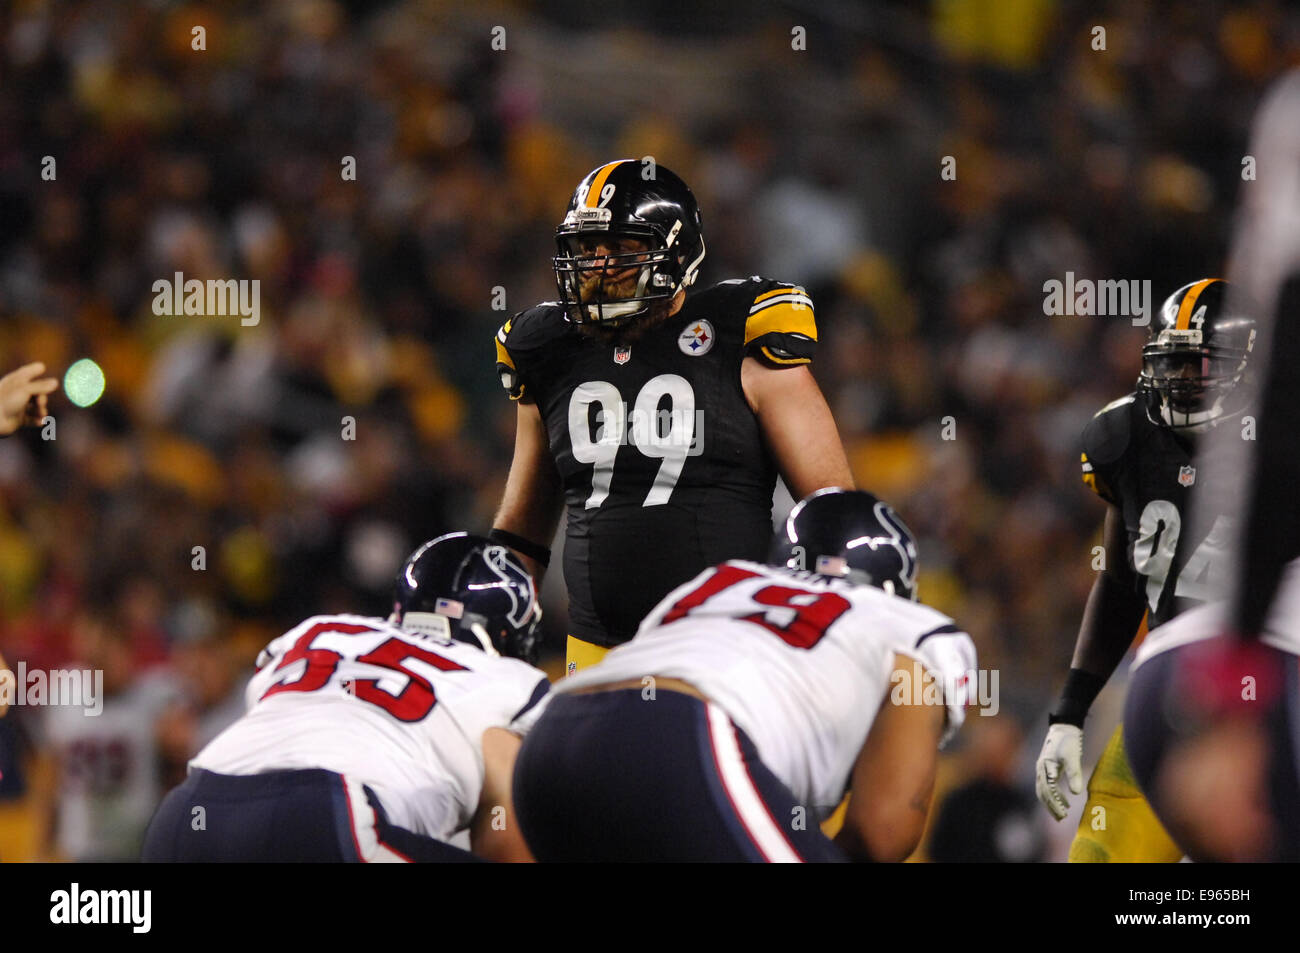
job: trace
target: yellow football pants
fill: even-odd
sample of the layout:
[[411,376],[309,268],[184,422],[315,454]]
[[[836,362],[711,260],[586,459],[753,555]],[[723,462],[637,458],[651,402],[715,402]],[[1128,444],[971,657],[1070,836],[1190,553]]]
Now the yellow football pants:
[[1126,757],[1121,724],[1116,729],[1101,756],[1088,784],[1088,799],[1068,856],[1070,863],[1089,863],[1178,862],[1184,855],[1168,835],[1145,799],[1133,776]]
[[565,675],[571,675],[582,669],[592,666],[599,662],[611,649],[581,640],[569,634],[567,638]]

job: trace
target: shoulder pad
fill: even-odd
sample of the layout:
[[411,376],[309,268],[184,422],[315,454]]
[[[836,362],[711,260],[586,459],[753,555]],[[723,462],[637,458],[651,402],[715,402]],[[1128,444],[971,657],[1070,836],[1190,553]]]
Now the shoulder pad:
[[1129,445],[1131,437],[1131,419],[1137,395],[1130,394],[1103,407],[1086,426],[1083,432],[1081,461],[1083,482],[1091,489],[1108,502],[1117,503],[1108,478],[1109,469],[1122,457]]
[[503,386],[513,401],[523,397],[526,387],[526,372],[523,367],[534,352],[568,333],[571,327],[557,302],[544,302],[514,316],[498,330],[495,340],[497,372]]
[[754,275],[747,278],[733,278],[699,291],[694,298],[706,307],[715,307],[706,299],[719,298],[716,311],[726,314],[728,322],[734,321],[746,355],[752,355],[772,367],[787,367],[810,363],[816,350],[816,319],[813,309],[813,301],[802,287],[783,281],[776,281]]

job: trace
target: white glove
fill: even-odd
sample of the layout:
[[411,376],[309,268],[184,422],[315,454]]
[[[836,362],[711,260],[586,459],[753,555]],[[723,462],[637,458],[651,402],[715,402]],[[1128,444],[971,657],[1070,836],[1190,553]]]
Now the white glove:
[[1069,803],[1059,783],[1063,771],[1071,793],[1078,795],[1083,791],[1082,760],[1082,728],[1059,722],[1050,727],[1039,756],[1036,768],[1036,792],[1039,799],[1059,822],[1069,812]]

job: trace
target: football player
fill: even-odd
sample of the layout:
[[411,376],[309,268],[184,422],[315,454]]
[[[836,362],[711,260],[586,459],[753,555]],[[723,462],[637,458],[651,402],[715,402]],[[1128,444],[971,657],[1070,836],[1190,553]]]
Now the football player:
[[560,297],[513,316],[496,335],[496,360],[502,383],[518,404],[515,456],[491,537],[514,548],[537,574],[545,569],[560,510],[569,508],[563,568],[570,599],[569,673],[599,659],[609,647],[629,640],[646,614],[666,593],[709,566],[730,558],[763,559],[771,529],[772,495],[778,471],[796,499],[826,486],[852,486],[852,478],[834,421],[809,368],[818,338],[812,302],[802,287],[758,277],[725,281],[689,295],[705,256],[700,210],[688,186],[670,170],[622,159],[594,169],[579,183],[557,232],[558,252],[553,262]]
[[[916,549],[910,532],[888,506],[866,492],[826,489],[799,503],[772,542],[770,564],[728,560],[674,590],[653,610],[634,638],[591,667],[557,684],[554,700],[522,745],[514,776],[514,803],[525,839],[539,861],[903,861],[921,837],[933,788],[938,746],[960,727],[975,664],[974,645],[949,618],[915,601]],[[817,825],[850,792],[845,822],[832,843]]]
[[1183,850],[1196,861],[1300,861],[1300,683],[1300,560],[1286,566],[1271,610],[1253,643],[1230,649],[1222,635],[1231,629],[1226,601],[1195,609],[1152,631],[1137,652],[1125,704],[1128,756],[1135,776],[1157,814]]
[[505,547],[461,532],[427,542],[411,556],[398,576],[394,609],[388,620],[351,615],[313,616],[269,644],[247,691],[249,711],[192,759],[188,779],[165,798],[149,828],[142,857],[146,861],[448,861],[473,859],[451,842],[468,843],[476,855],[493,860],[528,860],[510,810],[509,783],[519,737],[540,713],[550,683],[533,665],[539,612],[533,580]]
[[[1097,577],[1088,600],[1063,692],[1049,719],[1049,728],[1037,765],[1037,795],[1058,821],[1070,809],[1064,786],[1077,795],[1082,789],[1082,728],[1090,706],[1131,645],[1145,616],[1151,629],[1216,596],[1216,586],[1225,585],[1224,549],[1237,506],[1226,490],[1231,473],[1216,472],[1210,459],[1193,460],[1196,444],[1210,428],[1240,425],[1249,388],[1240,386],[1249,369],[1256,331],[1254,318],[1228,307],[1228,283],[1211,277],[1181,287],[1164,302],[1143,349],[1138,391],[1103,407],[1083,432],[1082,481],[1109,504],[1104,522],[1104,568]],[[1177,861],[1183,854],[1159,824],[1136,785],[1125,759],[1122,724],[1111,737],[1088,784],[1089,799],[1070,852],[1071,862]],[[1198,498],[1207,529],[1198,533],[1187,519],[1191,497]]]
[[1252,122],[1250,151],[1270,173],[1256,188],[1243,191],[1229,269],[1260,317],[1255,376],[1262,382],[1253,404],[1260,425],[1257,440],[1242,441],[1232,431],[1215,430],[1200,448],[1204,458],[1230,460],[1243,510],[1241,538],[1232,541],[1234,579],[1225,604],[1180,617],[1151,635],[1132,678],[1125,713],[1133,768],[1161,817],[1195,859],[1300,860],[1300,784],[1297,780],[1300,748],[1300,513],[1293,500],[1300,477],[1300,322],[1300,230],[1296,226],[1296,199],[1300,189],[1300,71],[1293,70],[1274,83]]

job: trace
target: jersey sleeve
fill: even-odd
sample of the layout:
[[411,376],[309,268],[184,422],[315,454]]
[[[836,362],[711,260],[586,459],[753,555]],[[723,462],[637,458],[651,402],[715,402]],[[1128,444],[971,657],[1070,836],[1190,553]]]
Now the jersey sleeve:
[[[276,669],[284,655],[293,645],[306,623],[303,623],[275,639],[262,649],[255,662],[255,672],[246,685],[244,692],[245,710],[251,710],[276,679]],[[317,616],[305,621],[309,623],[316,621]]]
[[976,701],[973,680],[977,678],[975,646],[969,635],[953,624],[945,624],[920,635],[911,648],[905,652],[922,664],[930,675],[937,679],[943,690],[943,699],[947,712],[946,726],[939,743],[942,749],[963,725],[967,705]]
[[512,401],[522,399],[525,390],[525,383],[517,365],[516,359],[511,352],[508,344],[513,325],[514,319],[508,320],[498,331],[495,340],[497,373],[503,387]]
[[816,349],[817,333],[813,302],[805,290],[797,285],[761,279],[746,282],[746,293],[743,303],[747,309],[744,334],[744,350],[770,366],[785,367],[811,363]]
[[1119,484],[1117,477],[1121,459],[1128,446],[1130,429],[1129,415],[1134,397],[1131,395],[1108,405],[1096,414],[1085,428],[1082,437],[1081,469],[1083,483],[1104,500],[1113,505],[1120,505],[1117,489]]
[[507,727],[510,731],[525,737],[545,711],[551,699],[550,686],[549,680],[543,675],[533,686],[528,699],[514,715]]
[[545,373],[545,353],[572,329],[560,307],[555,302],[544,302],[514,316],[498,330],[495,340],[497,374],[503,387],[512,400],[536,400],[541,382],[537,378]]

